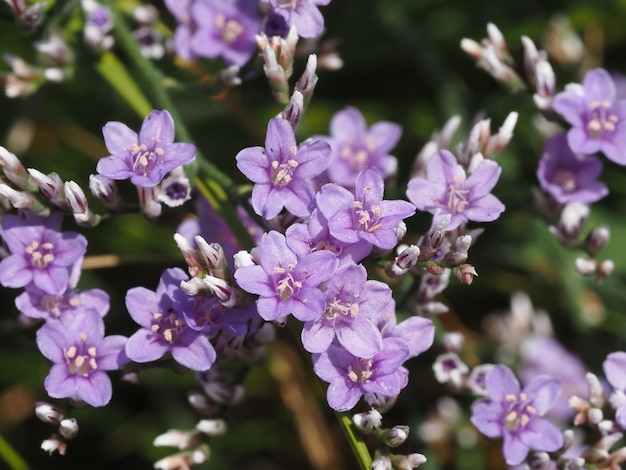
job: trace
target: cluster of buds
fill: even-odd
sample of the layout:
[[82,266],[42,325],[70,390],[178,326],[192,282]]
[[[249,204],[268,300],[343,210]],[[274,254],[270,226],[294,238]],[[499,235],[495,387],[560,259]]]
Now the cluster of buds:
[[275,36],[269,37],[264,33],[256,36],[257,45],[264,62],[263,70],[268,80],[272,94],[278,103],[285,104],[289,103],[290,89],[288,81],[293,72],[293,65],[298,36],[296,28],[292,26],[286,38]]
[[50,454],[57,452],[61,455],[65,455],[67,448],[67,441],[75,437],[78,433],[79,429],[76,418],[67,418],[61,410],[50,403],[44,402],[37,402],[35,406],[35,414],[44,423],[57,426],[57,432],[47,439],[43,440],[40,448]]
[[373,408],[366,412],[357,414],[351,418],[356,428],[363,434],[373,434],[376,438],[378,442],[378,448],[370,468],[378,470],[388,469],[391,470],[411,470],[417,468],[422,464],[426,462],[426,458],[422,454],[414,453],[406,455],[392,453],[391,449],[399,446],[405,442],[409,434],[410,428],[404,425],[398,425],[391,428],[382,428],[382,416],[378,410]]
[[556,84],[555,74],[549,61],[546,51],[542,50],[538,51],[533,41],[526,36],[522,36],[521,40],[524,52],[524,65],[527,78],[534,90],[533,99],[536,107],[541,111],[547,111],[551,110]]
[[497,81],[503,84],[511,91],[515,92],[526,89],[525,84],[513,68],[515,64],[509,51],[506,41],[498,27],[492,23],[488,23],[487,28],[487,33],[488,37],[483,39],[480,44],[472,39],[464,38],[461,42],[461,47],[470,57],[476,61],[476,65],[484,70],[488,73]]
[[104,51],[109,49],[114,45],[114,40],[113,36],[109,34],[113,29],[114,23],[112,12],[107,6],[101,4],[94,0],[81,0],[82,8],[85,15],[85,23],[83,29],[83,35],[85,43],[87,46],[97,51]]
[[47,5],[47,1],[39,2],[29,6],[26,0],[3,0],[9,7],[12,13],[19,23],[25,30],[27,32],[31,32],[41,24],[44,11]]
[[574,424],[578,426],[587,423],[594,426],[597,426],[604,421],[604,414],[603,410],[606,400],[604,390],[598,378],[592,373],[587,373],[586,377],[589,390],[589,399],[584,399],[573,394],[569,400],[569,405],[576,413],[574,420]]
[[469,133],[468,138],[457,146],[457,151],[458,159],[461,164],[466,166],[470,165],[475,155],[480,154],[486,158],[501,152],[508,146],[513,136],[513,132],[517,123],[518,117],[518,112],[510,112],[496,134],[491,134],[491,119],[487,118],[479,121],[474,125]]
[[295,131],[313,95],[314,90],[318,80],[316,72],[317,64],[317,56],[314,54],[309,55],[306,67],[302,75],[295,85],[291,98],[279,116],[289,122]]
[[152,5],[146,4],[136,6],[131,13],[137,25],[133,33],[142,55],[147,58],[157,60],[163,57],[166,49],[163,35],[157,30],[158,12],[157,8]]

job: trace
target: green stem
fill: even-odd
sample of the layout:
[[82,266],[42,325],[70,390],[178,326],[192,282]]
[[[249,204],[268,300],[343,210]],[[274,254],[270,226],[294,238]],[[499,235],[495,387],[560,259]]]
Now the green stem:
[[5,439],[0,434],[0,456],[12,470],[28,470],[29,467],[25,460],[21,457]]
[[362,470],[369,470],[371,467],[372,459],[366,445],[362,439],[360,434],[356,429],[351,419],[347,414],[336,412],[336,416],[348,440],[352,450]]

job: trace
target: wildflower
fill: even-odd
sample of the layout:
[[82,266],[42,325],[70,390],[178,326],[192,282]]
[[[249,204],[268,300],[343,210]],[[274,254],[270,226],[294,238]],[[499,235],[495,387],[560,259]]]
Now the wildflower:
[[161,182],[166,173],[193,160],[195,156],[195,146],[187,143],[174,143],[174,120],[168,111],[153,110],[145,119],[138,134],[120,122],[108,122],[103,128],[103,134],[106,146],[111,155],[100,160],[97,165],[98,173],[114,180],[122,180],[130,178],[132,183],[140,187],[153,187]]
[[452,216],[446,230],[450,231],[469,220],[481,222],[492,221],[498,218],[504,210],[504,205],[494,196],[490,193],[497,181],[502,170],[497,163],[491,160],[484,159],[480,154],[476,154],[470,163],[468,172],[459,164],[453,154],[446,150],[440,150],[433,155],[427,163],[427,178],[417,177],[409,181],[406,194],[409,200],[420,210],[432,213],[434,217],[433,224],[448,215]]
[[603,370],[608,381],[615,390],[611,397],[611,402],[616,409],[616,422],[624,429],[626,429],[626,397],[624,394],[626,391],[626,352],[614,352],[609,354],[603,364]]
[[572,125],[566,137],[573,153],[590,154],[601,151],[611,160],[620,165],[626,165],[626,108],[626,100],[617,100],[615,82],[604,69],[594,69],[587,72],[581,84],[571,84],[567,86],[565,91],[556,95],[553,104],[553,109],[564,117]]
[[257,302],[258,313],[264,319],[270,321],[284,318],[291,313],[301,321],[315,320],[322,315],[326,304],[324,294],[318,289],[318,285],[328,280],[333,274],[337,265],[337,259],[333,253],[323,250],[308,254],[298,259],[293,251],[288,247],[284,236],[276,231],[271,231],[263,235],[261,245],[260,265],[239,268],[235,273],[235,279],[242,289],[260,296]]
[[562,434],[556,426],[542,417],[546,413],[554,406],[560,392],[560,386],[558,382],[546,375],[538,376],[529,382],[522,391],[518,381],[511,370],[503,365],[497,365],[486,377],[487,398],[474,402],[471,420],[479,431],[489,437],[503,437],[503,454],[508,465],[519,465],[525,460],[530,449],[549,452],[559,450],[563,444]]
[[117,335],[104,337],[104,322],[96,310],[86,309],[66,323],[56,322],[48,322],[38,330],[36,338],[37,344],[42,354],[54,363],[44,383],[47,393],[54,398],[70,398],[79,399],[95,407],[105,406],[110,400],[112,393],[111,381],[105,371],[119,369],[127,360],[123,352],[126,337]]
[[222,0],[208,0],[200,2],[192,2],[190,9],[190,14],[194,19],[197,25],[190,42],[191,51],[197,56],[213,59],[221,55],[227,64],[241,66],[248,62],[256,48],[255,35],[261,32],[261,21],[257,14],[256,3],[245,0],[226,2]]
[[280,118],[273,118],[268,124],[265,147],[249,147],[239,152],[236,158],[238,167],[246,177],[255,183],[252,194],[252,205],[255,212],[267,220],[276,217],[284,207],[295,216],[309,216],[313,208],[314,194],[309,179],[325,171],[331,157],[330,145],[320,140],[308,140],[297,147],[293,129],[288,122]]
[[5,215],[0,223],[0,233],[11,254],[0,262],[0,284],[6,287],[24,287],[32,282],[36,287],[51,295],[61,295],[68,286],[72,267],[84,256],[86,250],[87,242],[83,236],[74,232],[59,232],[62,216],[41,217],[30,214],[25,218],[12,215]]
[[324,19],[321,13],[317,7],[319,5],[328,5],[331,0],[262,0],[262,3],[269,5],[272,10],[278,11],[287,15],[289,24],[295,25],[300,36],[306,38],[313,38],[318,36],[322,33],[324,26]]
[[602,171],[602,162],[594,156],[576,156],[569,147],[565,135],[560,134],[553,137],[547,142],[537,170],[537,175],[543,189],[548,192],[560,203],[566,203],[575,201],[587,204],[598,201],[608,194],[608,189],[606,185],[596,180]]
[[333,159],[327,170],[329,181],[348,188],[354,187],[356,176],[367,167],[374,167],[378,169],[385,180],[396,172],[397,166],[397,159],[389,154],[400,138],[402,131],[400,126],[391,122],[381,121],[374,124],[368,128],[365,119],[358,109],[351,107],[347,107],[334,115],[330,123],[330,135],[327,139],[333,150]]
[[328,221],[328,227],[331,235],[342,242],[353,243],[364,240],[373,245],[383,249],[391,249],[397,244],[398,238],[393,229],[404,219],[414,214],[415,209],[413,205],[406,201],[400,200],[383,200],[384,183],[381,173],[375,168],[366,168],[356,178],[354,194],[341,186],[331,183],[324,185],[318,193],[316,198],[318,209]]

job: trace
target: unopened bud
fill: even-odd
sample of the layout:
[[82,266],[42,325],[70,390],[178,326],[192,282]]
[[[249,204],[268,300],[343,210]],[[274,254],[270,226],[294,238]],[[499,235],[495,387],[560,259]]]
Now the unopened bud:
[[308,58],[305,70],[295,86],[295,90],[302,93],[305,108],[312,96],[319,77],[316,75],[317,61],[317,56],[314,54],[310,54]]
[[235,269],[239,269],[239,268],[252,266],[256,265],[252,256],[249,252],[243,250],[234,254],[233,258],[234,264]]
[[201,438],[197,432],[192,432],[175,429],[171,429],[157,436],[153,442],[153,446],[158,447],[175,447],[181,450],[184,450],[194,446],[200,442]]
[[93,174],[89,176],[89,187],[92,194],[106,205],[106,207],[112,210],[118,210],[122,205],[122,201],[119,195],[115,181],[105,176],[98,174]]
[[37,190],[37,185],[29,173],[24,167],[18,158],[4,147],[0,146],[0,167],[2,167],[2,171],[7,179],[21,189],[32,192]]
[[59,426],[59,434],[66,439],[70,439],[76,436],[79,430],[78,424],[76,418],[67,418],[60,421]]
[[407,455],[399,455],[394,457],[394,462],[396,470],[413,470],[418,468],[427,461],[426,457],[422,454],[416,453],[412,453]]
[[610,231],[608,226],[604,225],[600,225],[592,230],[587,237],[586,244],[586,251],[591,255],[597,254],[608,242],[610,238]]
[[547,470],[547,466],[551,460],[549,455],[545,452],[534,452],[530,457],[527,462],[530,470]]
[[462,50],[475,60],[479,60],[483,53],[483,48],[480,43],[468,38],[463,38],[461,41],[460,46]]
[[355,425],[360,431],[368,433],[372,432],[377,429],[382,425],[382,414],[376,409],[373,408],[366,412],[353,415],[352,419]]
[[202,257],[210,273],[214,276],[221,278],[225,277],[227,267],[227,263],[223,247],[218,243],[208,243],[203,237],[199,236],[194,236],[194,240],[199,248],[199,253]]
[[400,425],[386,430],[381,433],[380,439],[382,443],[390,447],[397,447],[406,441],[408,437],[409,431],[409,427],[404,425]]
[[55,425],[64,419],[64,415],[60,409],[49,403],[43,402],[37,402],[35,406],[35,414],[42,422]]
[[595,260],[587,258],[579,257],[575,261],[575,267],[578,273],[584,275],[588,275],[596,273],[597,263]]
[[17,209],[27,209],[37,214],[41,214],[49,211],[49,209],[42,205],[35,196],[28,192],[18,191],[6,184],[0,184],[0,196],[1,196],[7,199],[11,206]]
[[65,455],[67,449],[67,445],[60,437],[56,435],[52,435],[51,437],[41,442],[41,449],[51,455],[55,452],[57,452],[61,455]]
[[[424,236],[420,248],[422,252],[420,256],[421,259],[425,259],[430,258],[443,242],[446,233],[447,227],[451,219],[451,214],[447,214],[438,219],[437,223],[434,223]],[[429,253],[426,258],[422,255]]]
[[464,264],[459,267],[454,269],[454,273],[456,278],[462,283],[467,285],[471,285],[473,281],[474,277],[478,275],[473,265],[468,264]]
[[88,226],[92,225],[94,216],[89,209],[87,199],[85,194],[81,187],[75,181],[69,181],[64,184],[65,196],[65,200],[75,219],[76,223],[82,226]]
[[464,337],[462,333],[458,332],[448,332],[444,333],[442,342],[444,347],[447,352],[459,352],[463,345],[464,341]]
[[219,406],[213,401],[208,398],[205,394],[198,392],[191,392],[187,395],[187,399],[190,405],[197,411],[202,414],[207,415],[211,415],[215,413],[219,410]]
[[389,265],[387,272],[391,277],[399,277],[403,275],[416,265],[420,254],[420,248],[415,245],[410,245],[412,246],[405,247],[395,259],[394,262]]
[[293,93],[289,102],[282,112],[280,117],[288,122],[294,130],[296,129],[301,120],[304,113],[304,105],[303,96],[301,92],[295,90]]
[[592,408],[588,411],[587,416],[588,422],[595,425],[596,424],[600,423],[604,418],[604,416],[602,410],[598,408]]
[[67,204],[65,200],[65,194],[64,183],[58,174],[53,172],[47,175],[35,169],[29,168],[28,171],[31,176],[34,180],[39,188],[42,194],[54,204],[62,208],[67,208]]
[[149,221],[154,220],[160,216],[162,212],[161,204],[157,200],[157,196],[158,196],[156,187],[137,187],[139,201],[142,215]]
[[221,435],[225,433],[227,428],[226,424],[224,420],[218,419],[203,419],[197,423],[196,428],[199,431],[209,436],[214,436]]
[[197,252],[191,245],[184,236],[179,233],[175,233],[173,237],[176,244],[184,258],[187,265],[189,273],[192,278],[198,276],[202,273],[202,264],[198,256]]
[[237,306],[241,297],[239,291],[229,284],[226,280],[218,278],[214,276],[208,275],[202,279],[209,289],[212,294],[219,300],[221,304],[228,308],[231,308]]
[[199,295],[212,293],[209,287],[203,278],[197,277],[192,277],[189,281],[181,281],[180,286],[181,290],[186,294],[190,296],[194,296]]
[[370,466],[370,470],[392,470],[393,468],[390,456],[377,453]]
[[610,260],[605,260],[599,264],[597,274],[597,281],[601,281],[608,276],[614,271],[615,265],[613,261],[609,259]]

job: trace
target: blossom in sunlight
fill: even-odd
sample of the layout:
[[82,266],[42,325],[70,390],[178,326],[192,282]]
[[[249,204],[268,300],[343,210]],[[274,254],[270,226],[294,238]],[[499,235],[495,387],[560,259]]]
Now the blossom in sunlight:
[[328,227],[331,235],[342,242],[353,243],[363,240],[382,249],[391,249],[398,243],[398,236],[394,230],[404,219],[413,215],[416,208],[409,202],[401,200],[383,200],[384,182],[381,173],[375,168],[367,168],[357,175],[354,193],[336,184],[331,183],[325,184],[317,194],[316,199],[318,209],[328,221]]
[[293,251],[288,247],[284,236],[276,231],[271,231],[263,235],[261,243],[260,265],[241,267],[235,272],[235,278],[240,287],[250,293],[259,295],[257,306],[259,315],[266,320],[271,321],[284,318],[290,314],[302,321],[308,321],[316,319],[322,315],[326,304],[324,295],[318,286],[329,279],[334,273],[338,262],[334,254],[329,251],[323,250],[310,253],[298,259]]
[[25,287],[31,283],[49,295],[60,295],[67,289],[73,267],[86,254],[87,240],[80,234],[73,232],[59,232],[62,218],[61,214],[48,217],[42,217],[29,214],[24,218],[13,215],[4,215],[0,224],[0,233],[11,254],[0,262],[0,284],[6,287]]
[[238,169],[255,184],[252,193],[252,206],[255,212],[267,220],[276,217],[284,207],[295,216],[309,216],[314,207],[314,192],[309,180],[326,170],[331,157],[331,150],[329,144],[320,140],[308,140],[297,146],[293,129],[287,121],[280,118],[274,118],[268,123],[265,148],[259,146],[246,148],[240,151],[236,157]]
[[504,205],[491,192],[497,182],[501,172],[500,166],[494,161],[483,158],[479,153],[472,158],[467,172],[458,162],[452,153],[446,150],[440,150],[431,157],[426,166],[426,178],[418,177],[414,178],[409,181],[406,193],[409,200],[420,210],[433,213],[435,223],[448,215],[452,216],[446,230],[450,231],[468,221],[486,222],[496,220],[504,210]]
[[546,375],[537,376],[522,389],[517,379],[511,370],[503,365],[497,365],[488,374],[486,378],[487,397],[473,403],[471,420],[478,430],[488,437],[503,437],[503,455],[508,465],[519,465],[525,460],[530,450],[550,452],[560,449],[564,443],[561,432],[553,423],[542,417],[554,406],[562,388],[557,381]]
[[174,143],[175,132],[173,118],[168,111],[153,110],[145,119],[138,134],[121,122],[108,122],[103,128],[103,134],[106,146],[111,155],[99,160],[97,167],[98,173],[114,180],[123,180],[129,178],[134,185],[142,187],[154,187],[162,181],[166,174],[176,168],[192,161],[195,157],[196,148],[193,144],[185,143]]
[[111,381],[105,371],[119,369],[128,361],[123,352],[127,337],[116,335],[105,337],[103,320],[99,313],[91,309],[85,309],[67,322],[48,322],[38,330],[36,338],[37,344],[42,354],[54,363],[44,383],[47,393],[54,398],[72,398],[81,400],[95,407],[105,406],[110,400],[112,393]]
[[585,76],[582,84],[569,84],[564,91],[556,95],[553,102],[553,109],[564,117],[572,126],[568,132],[567,139],[572,152],[583,154],[590,154],[600,151],[617,164],[626,165],[626,100],[617,100],[615,82],[606,70],[598,68],[588,71]]
[[550,139],[546,144],[537,171],[537,175],[542,188],[549,193],[560,203],[579,202],[587,204],[598,201],[608,194],[608,189],[605,184],[596,180],[602,171],[602,162],[597,158],[591,155],[585,156],[576,156],[569,147],[565,135],[559,134]]

